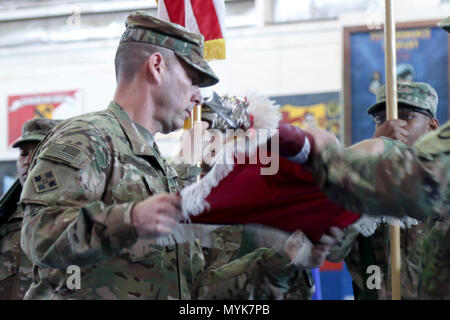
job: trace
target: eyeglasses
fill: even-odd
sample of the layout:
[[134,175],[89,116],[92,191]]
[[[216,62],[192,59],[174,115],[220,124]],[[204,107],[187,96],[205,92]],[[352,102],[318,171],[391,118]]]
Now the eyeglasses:
[[[431,118],[432,117],[430,113],[426,110],[425,110],[418,108],[412,108],[406,107],[408,108],[399,108],[398,111],[398,119],[404,120],[405,121],[409,121],[413,120],[416,116],[416,113],[420,113],[425,115]],[[379,125],[383,124],[386,120],[386,111],[384,111],[386,110],[380,111],[373,114],[373,118],[375,125]]]

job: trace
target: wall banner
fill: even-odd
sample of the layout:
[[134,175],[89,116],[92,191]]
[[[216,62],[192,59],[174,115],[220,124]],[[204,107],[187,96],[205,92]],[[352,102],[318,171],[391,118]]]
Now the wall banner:
[[40,117],[54,119],[66,119],[80,114],[82,110],[81,94],[79,90],[72,90],[66,91],[44,93],[8,96],[8,146],[10,146],[16,139],[20,137],[23,124],[30,119]]
[[[375,101],[375,91],[380,85],[385,84],[385,68],[384,33],[383,29],[377,30],[370,30],[366,27],[356,27],[344,28],[344,70],[345,140],[346,144],[352,144],[371,137],[375,128],[372,117],[367,114],[367,110]],[[447,120],[449,115],[449,34],[436,25],[438,21],[421,21],[423,22],[398,23],[396,29],[397,65],[397,75],[398,81],[405,81],[426,82],[436,89],[439,99],[437,117],[441,124]]]
[[339,92],[331,92],[329,93],[309,94],[285,96],[271,97],[275,102],[281,106],[282,117],[282,121],[299,127],[304,129],[310,127],[315,127],[327,130],[333,132],[339,139],[341,134],[341,121],[342,109],[339,100]]

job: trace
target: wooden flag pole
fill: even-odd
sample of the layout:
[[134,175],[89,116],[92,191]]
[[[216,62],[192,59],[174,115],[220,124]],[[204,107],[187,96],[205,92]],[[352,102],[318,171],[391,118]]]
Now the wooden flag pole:
[[[386,115],[388,120],[394,119],[398,119],[397,85],[396,62],[396,35],[394,13],[394,7],[393,0],[385,0],[385,12],[386,16],[385,27],[385,64],[386,82]],[[391,262],[392,292],[392,300],[401,300],[401,263],[400,240],[400,233],[399,226],[390,225],[390,240]]]
[[[202,106],[203,105],[199,104],[194,107],[192,116],[193,120],[193,124],[203,121],[201,119]],[[196,164],[197,167],[201,168],[202,162],[201,164],[201,161]],[[197,177],[197,182],[200,181],[201,177],[201,175],[200,173]],[[200,143],[202,143],[201,140]]]
[[[202,108],[201,104],[194,106],[191,116],[187,119],[185,121],[184,125],[184,129],[188,130],[194,127],[195,123],[203,121],[201,119],[201,114]],[[200,181],[201,177],[201,175],[200,174],[197,178],[197,182]],[[197,167],[201,167],[201,162],[197,163],[196,164]]]

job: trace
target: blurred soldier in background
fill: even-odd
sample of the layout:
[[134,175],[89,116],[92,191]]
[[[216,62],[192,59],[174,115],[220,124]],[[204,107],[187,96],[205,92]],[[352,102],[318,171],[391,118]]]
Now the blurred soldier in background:
[[38,144],[60,121],[42,118],[35,118],[25,122],[22,128],[22,136],[15,141],[12,146],[14,148],[19,148],[20,152],[16,163],[18,178],[13,185],[3,197],[0,202],[0,300],[13,299],[22,299],[26,291],[29,287],[33,279],[32,264],[21,249],[20,244],[20,237],[23,217],[23,213],[18,204],[22,188],[28,175],[31,157]]
[[[419,139],[412,147],[386,138],[366,140],[348,149],[341,149],[337,147],[332,136],[325,132],[317,130],[312,133],[316,144],[314,164],[314,173],[319,184],[326,194],[333,200],[356,212],[363,212],[377,216],[411,217],[424,222],[424,234],[421,243],[420,275],[418,289],[418,298],[439,299],[450,299],[450,211],[450,121],[447,121],[443,126]],[[450,16],[439,24],[450,33]]]
[[[384,85],[377,90],[376,102],[367,112],[373,116],[376,128],[373,138],[386,137],[400,141],[411,146],[416,140],[425,134],[438,128],[439,124],[436,115],[438,100],[436,91],[427,83],[398,83],[397,93],[398,97],[398,119],[392,120],[386,120],[386,89]],[[391,299],[389,227],[384,218],[368,220],[379,227],[373,235],[367,238],[359,234],[354,244],[346,261],[348,269],[354,280],[354,291],[355,299]],[[420,261],[420,241],[422,237],[424,227],[423,222],[410,218],[403,218],[400,222],[404,228],[401,229],[402,280],[402,299],[417,299],[417,289],[419,277]],[[368,275],[366,270],[369,265],[378,265],[383,275],[381,283],[381,290],[367,290],[366,282]],[[347,247],[341,247],[343,256],[350,248],[352,241],[348,239],[344,242]],[[342,255],[337,255],[336,259],[342,259]]]

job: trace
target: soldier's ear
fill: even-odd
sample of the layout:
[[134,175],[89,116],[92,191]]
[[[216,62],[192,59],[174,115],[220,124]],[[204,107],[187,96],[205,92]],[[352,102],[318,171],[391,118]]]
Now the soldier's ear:
[[439,126],[439,120],[436,118],[430,118],[429,121],[429,130],[431,131],[436,130]]
[[157,84],[161,83],[162,75],[163,73],[166,69],[166,64],[163,57],[159,52],[155,52],[147,59],[147,63],[146,66],[148,73],[149,81],[155,84]]

